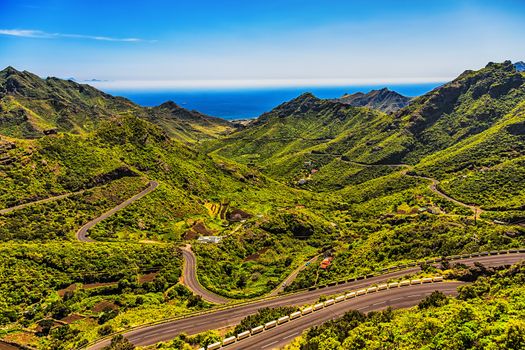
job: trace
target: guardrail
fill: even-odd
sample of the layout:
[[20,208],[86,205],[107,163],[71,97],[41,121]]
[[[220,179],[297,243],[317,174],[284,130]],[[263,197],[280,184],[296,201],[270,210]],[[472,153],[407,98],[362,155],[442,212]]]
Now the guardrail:
[[[511,249],[495,251],[486,251],[469,254],[446,256],[411,262],[404,264],[396,265],[376,271],[361,276],[335,281],[320,285],[314,286],[307,288],[310,291],[331,286],[348,283],[379,276],[391,272],[403,270],[412,267],[420,266],[424,264],[433,264],[441,262],[459,260],[472,258],[486,256],[510,254],[521,253],[525,253],[525,248],[520,248],[518,249]],[[306,289],[295,290],[295,292],[302,291]]]
[[277,327],[285,323],[291,322],[297,319],[334,305],[345,300],[353,299],[365,295],[377,292],[381,290],[385,290],[405,287],[406,286],[418,285],[428,283],[438,283],[443,281],[443,276],[436,276],[419,279],[407,280],[381,285],[381,289],[377,286],[373,286],[355,291],[351,291],[345,292],[341,295],[336,297],[314,305],[305,307],[300,311],[295,312],[289,315],[281,317],[277,319],[255,327],[250,330],[244,331],[236,335],[225,338],[222,341],[211,344],[198,350],[213,350],[226,347],[231,344],[239,342],[252,336]]
[[[246,301],[235,302],[232,298],[233,303],[207,310],[190,313],[175,317],[163,319],[127,329],[115,332],[109,335],[100,338],[87,344],[84,348],[88,348],[106,339],[109,339],[118,334],[122,334],[132,330],[144,328],[168,322],[192,317],[241,306],[247,305],[266,300],[272,300],[284,296],[294,295],[302,292],[315,290],[321,288],[325,288],[329,284],[325,284],[301,289],[269,297],[261,297]],[[388,273],[426,264],[430,264],[439,262],[456,260],[493,255],[496,255],[491,253],[497,252],[497,255],[507,254],[512,254],[525,253],[525,248],[518,248],[514,249],[510,249],[490,252],[488,251],[462,255],[447,256],[397,265],[380,270],[384,273],[378,274],[370,274],[329,283],[336,285],[358,281]]]

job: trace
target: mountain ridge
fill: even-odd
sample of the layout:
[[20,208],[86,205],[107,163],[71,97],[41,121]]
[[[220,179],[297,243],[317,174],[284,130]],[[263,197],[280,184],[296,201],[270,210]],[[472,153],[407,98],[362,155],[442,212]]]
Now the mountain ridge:
[[406,107],[411,99],[387,88],[383,88],[378,90],[372,90],[367,93],[359,92],[351,94],[346,94],[335,100],[356,107],[367,107],[380,110],[386,113],[392,113],[402,108]]
[[87,84],[81,84],[74,81],[50,77],[43,79],[32,73],[25,71],[19,71],[10,66],[0,72],[0,110],[2,114],[0,121],[0,133],[10,136],[22,138],[36,138],[50,132],[72,132],[81,134],[92,131],[100,121],[121,115],[132,114],[151,121],[163,127],[170,135],[186,142],[190,142],[211,137],[216,137],[220,134],[229,132],[234,129],[233,124],[220,118],[212,117],[193,111],[189,111],[179,106],[170,109],[163,105],[151,108],[140,106],[123,97],[113,96],[97,89]]
[[[333,154],[359,163],[372,164],[393,164],[406,163],[415,164],[428,155],[448,148],[461,141],[492,127],[525,98],[525,77],[515,70],[511,61],[501,63],[490,63],[484,68],[477,71],[467,70],[452,81],[412,100],[409,105],[393,113],[388,114],[365,107],[352,107],[335,100],[321,100],[310,94],[304,94],[275,108],[250,124],[244,129],[211,144],[208,150],[243,163],[252,163],[265,169],[270,174],[291,182],[307,176],[303,163],[314,161],[312,154]],[[317,162],[317,171],[334,161]],[[322,170],[311,178],[322,176]]]

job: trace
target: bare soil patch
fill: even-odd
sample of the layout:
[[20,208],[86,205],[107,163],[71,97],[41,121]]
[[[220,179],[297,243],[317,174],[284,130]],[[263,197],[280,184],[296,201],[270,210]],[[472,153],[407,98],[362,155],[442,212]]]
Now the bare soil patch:
[[152,282],[158,274],[158,272],[152,272],[147,274],[139,276],[139,283]]
[[214,235],[214,231],[208,229],[202,221],[197,221],[191,228],[185,232],[184,237],[185,240],[190,240],[198,238],[201,235],[205,236],[209,236]]
[[60,297],[64,297],[64,296],[67,292],[71,292],[76,290],[77,289],[77,285],[78,284],[74,283],[63,289],[58,290],[58,292],[57,292]]
[[265,253],[269,248],[265,248],[261,249],[255,253],[248,256],[242,260],[245,262],[250,261],[254,261],[259,259],[261,255]]
[[114,310],[118,309],[118,306],[113,303],[109,301],[105,301],[105,300],[94,305],[92,309],[93,312],[98,313],[108,309]]
[[96,283],[91,283],[85,284],[81,287],[84,289],[91,289],[101,287],[103,287],[115,285],[119,282],[98,282]]
[[60,320],[63,322],[67,324],[70,324],[76,321],[84,319],[84,317],[80,315],[76,314],[71,314]]

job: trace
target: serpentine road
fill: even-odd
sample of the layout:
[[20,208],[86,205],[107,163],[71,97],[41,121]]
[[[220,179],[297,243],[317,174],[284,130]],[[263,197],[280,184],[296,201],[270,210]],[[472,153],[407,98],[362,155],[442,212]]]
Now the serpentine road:
[[371,164],[348,160],[341,159],[341,155],[328,154],[334,156],[339,156],[339,160],[345,162],[354,164],[365,167],[373,167],[386,166],[392,168],[406,168],[399,172],[403,175],[426,180],[430,182],[429,189],[437,195],[443,198],[460,206],[470,209],[476,219],[480,219],[483,210],[481,207],[471,204],[465,203],[451,197],[445,193],[441,191],[438,187],[440,182],[436,179],[428,177],[408,174],[409,171],[413,169],[412,165],[402,163],[396,164]]
[[[235,325],[248,315],[255,314],[259,308],[312,304],[317,301],[321,296],[332,295],[402,277],[408,274],[420,272],[420,267],[414,267],[388,273],[378,276],[314,290],[282,295],[277,297],[262,299],[234,306],[227,306],[215,309],[208,312],[173,320],[158,324],[140,327],[123,333],[125,337],[138,346],[151,345],[161,341],[168,341],[183,332],[190,335],[209,330]],[[453,295],[456,288],[459,282],[446,282],[438,284],[415,286],[409,288],[391,289],[362,297],[355,301],[341,303],[341,312],[356,308],[362,311],[369,311],[379,309],[388,306],[399,308],[414,305],[435,289]],[[269,347],[273,345],[277,347],[281,342],[293,340],[292,336],[307,328],[320,323],[328,319],[324,310],[314,317],[306,317],[299,322],[294,321],[285,326],[279,326],[274,331],[262,333],[267,335],[277,333],[274,344],[265,344]],[[461,263],[471,266],[477,261],[487,267],[510,265],[525,259],[525,253],[482,256],[453,260],[454,263]],[[105,339],[89,347],[90,350],[100,349],[109,344],[109,339]],[[334,308],[327,308],[328,312],[334,318],[339,315]],[[238,343],[245,348],[254,348],[246,345],[252,339]],[[261,343],[257,343],[255,348],[262,349]],[[254,336],[253,339],[258,339],[262,341],[262,337]],[[286,337],[281,333],[287,331]]]
[[194,293],[201,296],[205,300],[217,304],[223,304],[231,301],[210,291],[202,287],[197,278],[196,269],[196,258],[194,254],[191,249],[191,245],[187,245],[187,246],[181,249],[184,258],[183,277],[183,284],[185,285]]
[[425,284],[413,286],[404,289],[400,288],[392,289],[364,295],[358,298],[346,300],[336,305],[338,307],[328,307],[275,328],[268,330],[244,340],[233,344],[227,347],[228,350],[247,349],[272,349],[279,348],[289,343],[307,329],[341,317],[350,310],[357,310],[363,312],[378,311],[389,307],[396,308],[403,308],[415,306],[423,299],[436,290],[448,295],[457,295],[457,288],[465,283],[458,282],[447,282],[438,284]]
[[155,181],[150,181],[148,187],[139,193],[132,197],[126,200],[115,207],[109,210],[98,217],[90,221],[83,226],[76,232],[76,236],[79,241],[86,242],[93,242],[95,241],[87,236],[87,231],[98,223],[112,215],[118,211],[126,207],[132,203],[148,194],[156,189],[159,183]]

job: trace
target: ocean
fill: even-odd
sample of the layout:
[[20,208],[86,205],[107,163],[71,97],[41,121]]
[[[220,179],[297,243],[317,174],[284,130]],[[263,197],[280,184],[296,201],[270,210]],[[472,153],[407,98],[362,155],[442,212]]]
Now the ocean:
[[346,93],[364,92],[385,87],[404,95],[413,97],[421,95],[433,89],[443,83],[428,83],[424,84],[409,84],[372,86],[324,87],[262,88],[253,88],[229,90],[224,89],[216,90],[147,90],[143,91],[137,90],[117,90],[105,89],[105,91],[113,95],[125,97],[138,104],[145,106],[155,106],[170,100],[185,108],[198,111],[209,115],[231,120],[256,118],[261,114],[270,110],[282,103],[290,100],[305,92],[311,92],[319,98],[337,98]]

